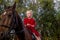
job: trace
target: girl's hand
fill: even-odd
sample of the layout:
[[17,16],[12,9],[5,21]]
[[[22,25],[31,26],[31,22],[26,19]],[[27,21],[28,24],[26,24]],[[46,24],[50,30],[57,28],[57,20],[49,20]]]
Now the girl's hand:
[[34,25],[28,24],[26,25],[29,26],[34,27]]
[[27,26],[30,26],[32,24],[27,24]]
[[33,27],[34,27],[34,25],[30,25]]

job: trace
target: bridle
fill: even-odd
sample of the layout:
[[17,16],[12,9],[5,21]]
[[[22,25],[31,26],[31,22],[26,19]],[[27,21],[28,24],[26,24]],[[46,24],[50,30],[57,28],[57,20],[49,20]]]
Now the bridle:
[[11,28],[9,26],[5,25],[0,25],[0,27]]
[[[11,29],[9,31],[9,32],[14,29],[16,29],[10,26],[4,25],[0,25],[0,27],[3,27]],[[20,31],[14,33],[21,33],[25,30],[23,29]],[[12,32],[11,34],[13,34]]]

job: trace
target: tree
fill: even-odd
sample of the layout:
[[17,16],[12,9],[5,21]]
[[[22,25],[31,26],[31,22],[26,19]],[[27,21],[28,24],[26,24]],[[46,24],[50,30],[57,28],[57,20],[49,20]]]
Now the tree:
[[41,5],[42,9],[43,9],[43,13],[41,15],[42,18],[40,18],[42,22],[40,23],[43,24],[43,29],[42,33],[43,37],[43,40],[58,40],[57,37],[57,31],[58,27],[57,29],[58,25],[56,18],[56,10],[55,12],[54,7],[53,0],[42,0],[40,1]]

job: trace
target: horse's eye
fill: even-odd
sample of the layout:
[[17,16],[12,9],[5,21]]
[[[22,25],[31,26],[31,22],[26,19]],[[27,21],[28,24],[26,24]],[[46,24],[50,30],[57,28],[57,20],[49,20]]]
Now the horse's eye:
[[11,15],[8,15],[8,17],[11,17]]

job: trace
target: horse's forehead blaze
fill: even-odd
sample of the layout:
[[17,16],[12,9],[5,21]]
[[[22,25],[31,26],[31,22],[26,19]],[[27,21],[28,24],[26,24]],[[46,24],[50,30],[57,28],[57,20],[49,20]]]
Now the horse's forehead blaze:
[[6,11],[2,14],[5,15],[7,12]]

